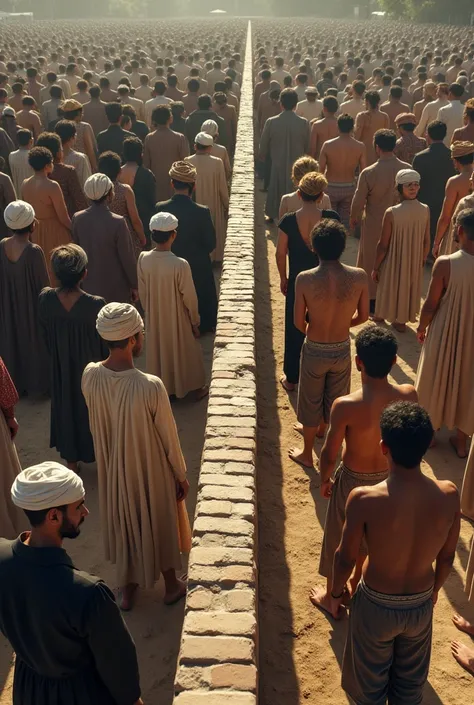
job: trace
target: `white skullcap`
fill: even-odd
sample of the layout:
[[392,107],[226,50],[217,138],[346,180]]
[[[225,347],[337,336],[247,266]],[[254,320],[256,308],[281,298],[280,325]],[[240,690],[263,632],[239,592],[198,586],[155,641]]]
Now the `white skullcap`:
[[161,212],[156,214],[152,217],[150,221],[149,226],[150,231],[155,231],[170,232],[176,230],[178,223],[178,219],[172,214],[165,212]]
[[77,474],[58,463],[53,461],[47,461],[25,469],[17,476],[11,488],[11,495],[13,503],[20,508],[33,511],[37,511],[70,504],[81,500],[86,496],[82,480]]
[[86,196],[93,201],[97,201],[103,198],[113,188],[113,184],[109,177],[101,173],[95,173],[87,179],[84,185],[84,191]]
[[204,132],[214,137],[218,134],[218,123],[213,120],[210,119],[205,121],[204,122],[201,127],[202,132]]
[[421,179],[420,174],[416,171],[412,169],[401,169],[396,175],[396,184],[399,185],[407,184],[415,182],[419,183]]
[[28,203],[21,200],[10,202],[4,211],[4,219],[7,226],[10,230],[20,230],[29,227],[33,222],[35,218],[35,212],[32,206]]
[[97,317],[96,328],[101,338],[105,340],[112,341],[124,340],[131,337],[144,328],[143,320],[135,307],[130,304],[124,303],[108,303],[100,311]]
[[196,143],[205,146],[212,146],[214,142],[213,137],[209,134],[205,132],[200,132],[196,135],[195,142]]

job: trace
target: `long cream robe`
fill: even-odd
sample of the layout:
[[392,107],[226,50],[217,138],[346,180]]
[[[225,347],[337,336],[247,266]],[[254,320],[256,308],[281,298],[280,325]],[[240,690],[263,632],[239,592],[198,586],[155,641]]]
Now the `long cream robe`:
[[[180,570],[180,551],[190,551],[190,533],[185,504],[176,502],[176,480],[181,481],[186,478],[186,469],[167,392],[160,379],[135,369],[117,372],[108,369],[101,363],[90,363],[83,372],[82,389],[87,404],[97,463],[100,513],[106,559],[117,565],[117,578],[119,586],[134,582],[151,589],[163,570],[173,569]],[[177,526],[185,527],[182,534]]]
[[227,182],[229,182],[232,174],[232,170],[228,153],[227,149],[225,146],[215,143],[214,143],[211,149],[210,155],[221,159],[224,165],[225,174]]
[[468,435],[474,434],[474,378],[472,372],[472,356],[474,349],[474,329],[473,322],[474,300],[474,257],[461,250],[456,253],[445,257],[450,263],[450,277],[447,289],[428,329],[426,339],[423,346],[417,372],[416,383],[420,403],[428,412],[435,430],[445,425],[450,429],[457,428]]
[[196,203],[209,207],[216,232],[216,249],[211,255],[213,261],[222,262],[224,249],[227,226],[226,215],[229,205],[229,195],[224,166],[222,160],[207,153],[198,153],[185,159],[192,163],[197,171],[197,176],[195,194]]
[[377,291],[375,315],[391,322],[396,321],[400,323],[415,322],[420,309],[421,293],[423,273],[423,260],[425,235],[429,226],[429,208],[415,199],[411,201],[407,200],[398,205],[391,208],[393,219],[393,228],[387,253],[380,270],[380,278]]
[[465,209],[474,208],[474,194],[470,194],[460,199],[454,211],[448,232],[443,239],[440,249],[440,255],[447,255],[452,254],[458,250],[458,245],[454,238],[456,227],[456,220],[459,213]]
[[185,396],[191,391],[199,389],[205,385],[205,374],[202,351],[199,341],[193,336],[192,325],[199,325],[198,302],[189,263],[168,251],[160,252],[154,250],[141,253],[138,263],[138,283],[140,299],[146,314],[146,321],[147,371],[159,377],[163,382],[169,395],[175,394],[179,399]]
[[468,562],[466,573],[466,579],[465,592],[468,597],[470,603],[474,605],[474,536],[471,540],[471,547]]
[[[474,520],[474,443],[471,443],[471,446],[467,463],[465,469],[461,494],[461,510],[463,514],[471,519]],[[474,570],[474,557],[473,559],[473,572]]]
[[27,528],[28,522],[23,511],[15,506],[11,500],[11,487],[17,475],[21,472],[21,468],[16,449],[11,437],[10,429],[7,425],[5,418],[0,409],[0,465],[1,481],[0,504],[0,538],[15,539],[21,532]]

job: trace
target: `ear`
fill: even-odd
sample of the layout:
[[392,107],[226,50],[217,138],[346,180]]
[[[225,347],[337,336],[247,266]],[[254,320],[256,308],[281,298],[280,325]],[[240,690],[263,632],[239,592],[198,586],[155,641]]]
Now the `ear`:
[[48,511],[48,512],[46,516],[46,521],[53,524],[62,523],[63,515],[63,513],[57,508],[53,508]]
[[382,439],[380,442],[380,447],[383,455],[385,456],[389,456],[389,450],[385,443],[384,443]]

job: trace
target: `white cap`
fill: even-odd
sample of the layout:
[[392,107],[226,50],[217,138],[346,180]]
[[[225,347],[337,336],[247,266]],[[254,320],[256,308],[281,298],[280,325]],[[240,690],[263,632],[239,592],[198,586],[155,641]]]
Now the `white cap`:
[[35,219],[35,212],[32,206],[26,202],[19,199],[8,204],[4,211],[4,219],[7,226],[12,231],[19,230],[29,227]]
[[53,461],[47,461],[25,469],[17,476],[11,488],[12,503],[23,509],[34,511],[44,510],[59,506],[71,504],[84,498],[85,492],[82,480],[77,474],[58,463]]
[[214,136],[218,135],[218,125],[216,121],[210,119],[205,121],[204,122],[201,127],[202,132],[204,132],[214,137]]
[[14,109],[10,106],[7,106],[3,109],[2,114],[2,115],[14,117],[16,117],[16,113]]
[[195,142],[195,143],[199,144],[203,146],[212,146],[214,142],[213,137],[209,134],[205,132],[200,132],[196,135]]
[[402,185],[407,184],[415,182],[419,183],[421,181],[421,177],[419,173],[412,169],[403,169],[398,171],[396,175],[396,185]]
[[172,214],[165,212],[161,212],[156,214],[152,217],[150,221],[149,226],[150,231],[155,231],[170,232],[176,230],[178,223],[178,219]]
[[105,305],[99,312],[96,323],[96,329],[102,339],[110,341],[114,341],[125,340],[135,335],[144,328],[143,320],[135,307],[127,303],[119,303],[113,302]]
[[84,185],[84,190],[86,197],[93,201],[98,201],[108,194],[113,187],[113,184],[109,177],[101,173],[95,173],[87,179]]

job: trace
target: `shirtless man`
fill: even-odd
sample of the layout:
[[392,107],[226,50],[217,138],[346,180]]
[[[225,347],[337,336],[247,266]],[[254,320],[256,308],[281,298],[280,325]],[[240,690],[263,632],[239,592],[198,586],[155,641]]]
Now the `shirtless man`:
[[390,88],[389,99],[380,106],[380,111],[386,113],[389,117],[390,121],[389,128],[395,130],[396,125],[395,121],[399,114],[409,113],[410,109],[408,105],[402,102],[403,89],[399,86],[395,85]]
[[349,228],[350,213],[351,205],[356,186],[355,177],[357,169],[362,172],[366,165],[366,149],[364,144],[353,138],[354,120],[349,114],[343,114],[337,118],[339,136],[333,139],[327,140],[322,147],[319,161],[321,173],[325,174],[328,182],[327,193],[331,201],[332,208],[338,212],[345,227]]
[[35,111],[36,106],[35,99],[27,95],[22,98],[22,108],[16,115],[17,125],[22,128],[28,129],[32,132],[35,143],[42,130],[41,120],[39,114]]
[[310,148],[310,153],[314,158],[318,159],[323,145],[327,140],[337,137],[339,133],[336,115],[339,106],[336,97],[329,96],[323,99],[323,118],[319,120],[315,120],[311,122]]
[[433,480],[423,474],[420,464],[433,438],[433,429],[427,412],[416,403],[406,401],[393,403],[382,412],[381,420],[382,452],[388,457],[389,479],[372,487],[358,487],[350,493],[346,507],[346,517],[341,542],[335,554],[331,598],[333,616],[338,617],[346,591],[346,584],[357,561],[362,540],[367,541],[368,557],[363,566],[363,576],[351,603],[349,626],[342,670],[342,688],[357,703],[398,703],[421,703],[428,674],[431,650],[433,608],[437,601],[439,592],[449,575],[454,560],[460,527],[460,507],[458,491],[452,482]]
[[[323,219],[314,229],[311,237],[313,249],[321,261],[318,267],[300,273],[296,280],[294,318],[294,325],[306,335],[301,356],[300,381],[298,391],[297,417],[302,426],[304,449],[293,448],[289,454],[291,459],[308,468],[313,468],[313,446],[316,436],[323,437],[327,426],[332,405],[336,398],[349,392],[350,388],[351,365],[349,329],[368,321],[369,311],[368,279],[364,270],[342,264],[339,260],[345,248],[346,230],[342,224],[334,220]],[[309,323],[305,320],[308,314]]]
[[[348,496],[355,487],[377,484],[387,478],[387,460],[380,447],[380,414],[386,406],[398,400],[417,401],[418,397],[413,384],[400,385],[389,382],[388,376],[397,359],[397,340],[392,332],[379,327],[366,327],[356,336],[356,365],[361,374],[362,387],[351,394],[338,398],[332,406],[329,429],[321,454],[320,463],[321,486],[320,491],[322,497],[329,500],[320,559],[319,574],[327,578],[327,588],[314,587],[309,598],[316,607],[331,612],[332,574],[334,555],[341,538],[345,517],[345,508]],[[360,550],[355,571],[351,579],[351,593],[355,593],[367,551]],[[333,481],[332,477],[342,443],[345,442],[340,466]]]

